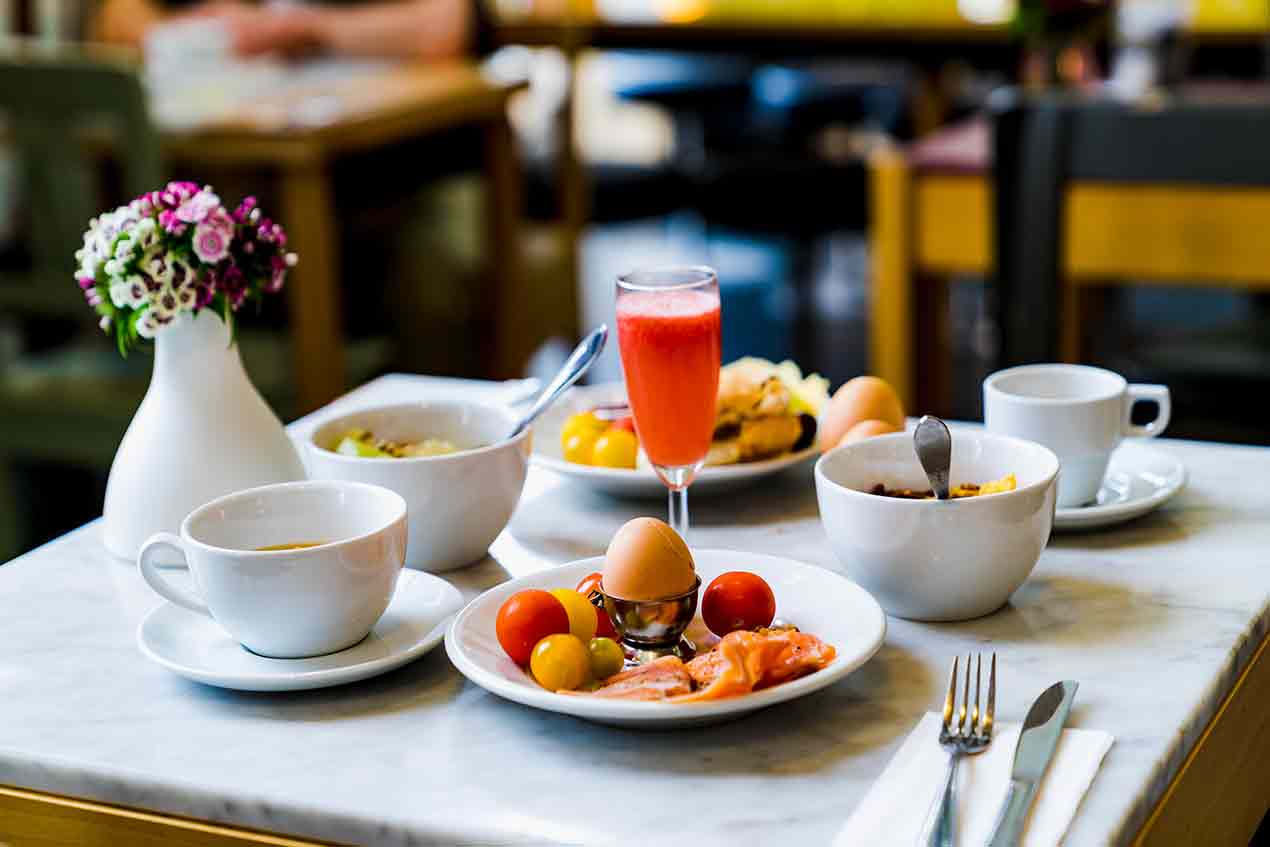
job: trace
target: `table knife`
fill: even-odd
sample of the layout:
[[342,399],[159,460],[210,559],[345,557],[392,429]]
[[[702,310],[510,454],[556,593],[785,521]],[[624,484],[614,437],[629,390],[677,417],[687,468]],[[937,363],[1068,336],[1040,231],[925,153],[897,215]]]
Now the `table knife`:
[[1071,707],[1078,685],[1076,681],[1064,681],[1055,684],[1043,692],[1031,706],[1022,727],[1016,747],[1010,784],[987,847],[1015,847],[1019,845],[1024,825],[1040,781],[1053,755]]

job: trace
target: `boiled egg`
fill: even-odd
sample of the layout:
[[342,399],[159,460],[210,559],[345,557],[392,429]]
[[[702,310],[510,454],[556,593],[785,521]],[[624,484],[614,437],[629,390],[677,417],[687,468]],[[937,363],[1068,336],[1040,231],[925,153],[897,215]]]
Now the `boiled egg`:
[[618,530],[607,549],[601,586],[604,593],[615,598],[639,602],[666,599],[691,591],[697,580],[694,562],[686,543],[670,526],[659,520],[645,517],[631,520]]
[[902,431],[902,427],[898,427],[888,421],[869,419],[855,424],[847,431],[839,444],[851,444],[875,436]]
[[861,376],[850,380],[839,388],[825,408],[819,423],[820,444],[824,450],[838,445],[852,428],[862,422],[874,420],[891,424],[898,431],[903,429],[905,421],[904,411],[898,395],[892,386],[880,378],[869,376]]

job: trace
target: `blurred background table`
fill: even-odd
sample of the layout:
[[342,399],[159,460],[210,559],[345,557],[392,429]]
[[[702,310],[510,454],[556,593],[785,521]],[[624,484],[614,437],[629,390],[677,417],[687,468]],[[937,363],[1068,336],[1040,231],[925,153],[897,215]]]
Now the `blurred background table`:
[[[378,149],[464,126],[479,127],[484,146],[484,172],[487,179],[486,226],[493,249],[489,255],[493,284],[488,300],[494,331],[488,373],[509,376],[529,354],[513,320],[524,303],[519,283],[520,173],[507,119],[507,99],[525,84],[496,81],[471,64],[445,65],[385,65],[381,72],[357,74],[347,81],[324,79],[289,86],[285,93],[259,98],[192,130],[166,130],[163,147],[170,158],[195,172],[209,165],[232,168],[265,168],[277,171],[282,204],[277,217],[286,223],[293,247],[303,258],[293,273],[288,301],[293,337],[299,411],[309,411],[338,396],[346,386],[339,283],[338,218],[332,187],[334,158],[345,154]],[[402,179],[417,179],[407,172]]]

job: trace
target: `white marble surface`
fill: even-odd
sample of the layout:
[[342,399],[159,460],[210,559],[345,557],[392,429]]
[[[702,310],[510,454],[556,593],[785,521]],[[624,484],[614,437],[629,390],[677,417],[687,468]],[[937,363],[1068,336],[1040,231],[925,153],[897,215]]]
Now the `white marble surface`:
[[[952,654],[994,648],[1002,657],[998,719],[1020,720],[1034,694],[1059,677],[1082,681],[1071,725],[1106,730],[1117,739],[1075,822],[1067,844],[1125,843],[1133,836],[1268,628],[1269,450],[1160,441],[1157,446],[1180,457],[1192,472],[1188,490],[1161,511],[1115,531],[1056,537],[1034,574],[1004,611],[968,624],[930,625],[891,619],[886,645],[870,664],[826,691],[727,725],[695,731],[649,734],[603,728],[504,702],[462,680],[439,649],[415,664],[373,681],[315,692],[275,695],[232,693],[185,681],[144,660],[134,644],[134,628],[155,600],[129,565],[107,558],[94,523],[0,568],[0,782],[298,835],[375,844],[641,843],[653,832],[659,845],[827,844],[921,714],[937,704]],[[468,597],[514,573],[600,553],[613,529],[635,514],[657,514],[661,505],[610,501],[535,470],[510,530],[497,541],[490,559],[452,577]],[[810,473],[726,500],[694,502],[694,544],[777,553],[836,568],[819,523]],[[481,390],[466,384],[393,377],[362,390],[354,402]],[[507,396],[508,388],[484,388],[488,397]]]

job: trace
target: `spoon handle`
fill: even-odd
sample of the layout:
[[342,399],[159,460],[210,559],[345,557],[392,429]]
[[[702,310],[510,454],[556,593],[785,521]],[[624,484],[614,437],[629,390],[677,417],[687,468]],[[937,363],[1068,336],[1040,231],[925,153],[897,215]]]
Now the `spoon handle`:
[[608,335],[607,325],[602,324],[586,336],[574,350],[564,365],[551,382],[541,393],[530,409],[507,437],[514,437],[524,430],[534,420],[561,394],[575,383],[588,369],[604,348]]
[[944,422],[938,418],[928,415],[920,419],[914,432],[914,443],[915,451],[936,497],[941,500],[949,500],[950,490],[949,476],[951,456],[951,436]]

